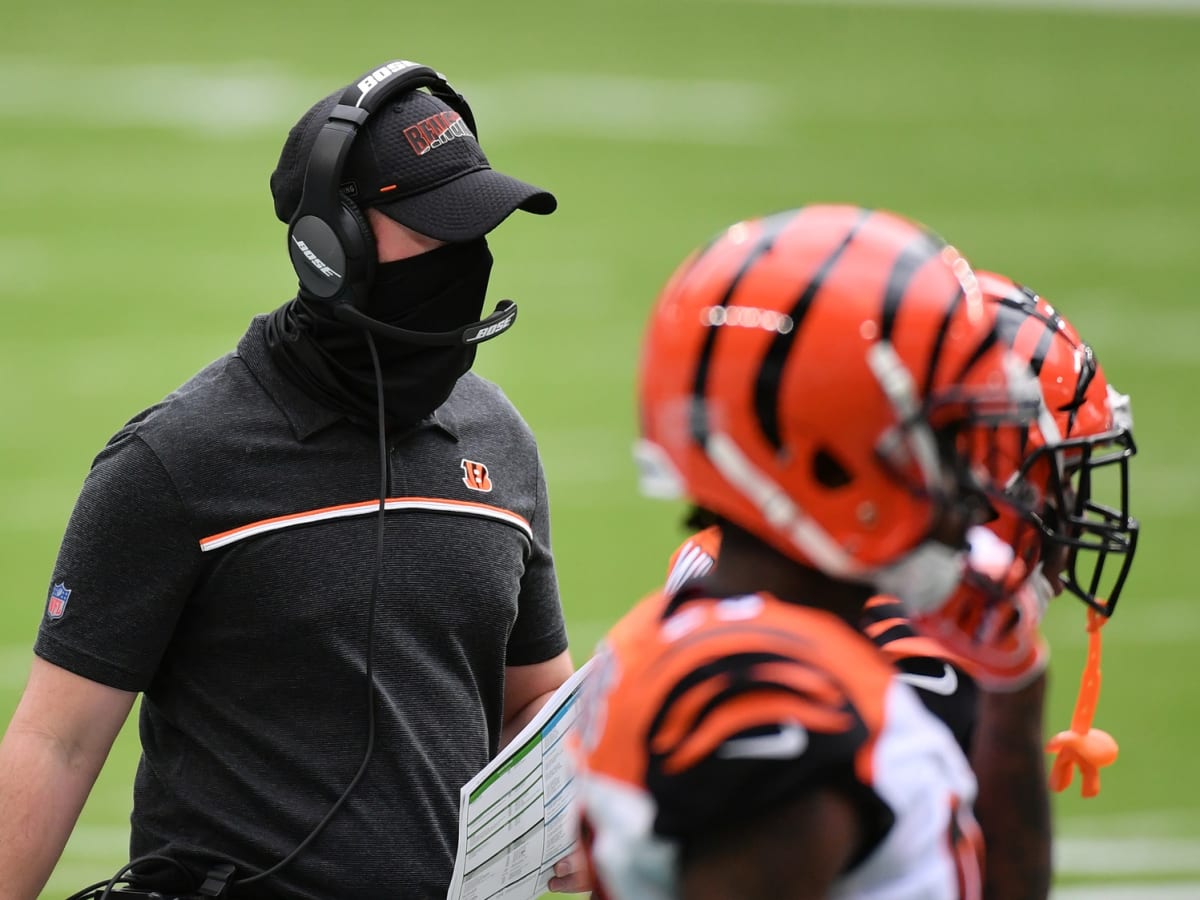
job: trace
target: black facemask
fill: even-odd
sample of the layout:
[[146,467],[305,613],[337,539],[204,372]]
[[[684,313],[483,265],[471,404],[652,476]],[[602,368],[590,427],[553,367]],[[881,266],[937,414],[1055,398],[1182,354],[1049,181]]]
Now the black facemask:
[[[271,313],[267,321],[267,340],[274,360],[284,373],[315,400],[358,421],[375,424],[377,412],[376,380],[364,329],[338,320],[328,305],[298,297]],[[363,312],[375,320],[423,333],[446,331],[480,319],[493,260],[484,237],[473,241],[449,244],[416,256],[379,265]],[[403,429],[425,418],[446,400],[458,379],[470,369],[475,357],[476,345],[424,346],[376,335],[374,339],[381,363],[385,412],[389,430]]]

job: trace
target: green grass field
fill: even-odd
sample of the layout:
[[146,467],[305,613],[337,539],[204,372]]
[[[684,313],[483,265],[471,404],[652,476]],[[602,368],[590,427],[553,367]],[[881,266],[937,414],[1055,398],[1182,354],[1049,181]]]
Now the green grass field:
[[[15,0],[0,30],[0,410],[0,549],[5,585],[0,604],[0,720],[6,721],[22,688],[60,534],[93,455],[124,421],[233,345],[252,315],[285,301],[295,285],[266,185],[286,130],[312,101],[378,61],[403,56],[438,66],[472,101],[493,164],[556,191],[561,210],[549,219],[518,215],[494,234],[493,298],[516,297],[523,313],[514,332],[480,350],[478,370],[504,385],[540,437],[549,480],[560,575],[577,660],[635,597],[654,586],[678,537],[678,510],[638,497],[629,450],[633,435],[632,376],[641,326],[661,281],[687,250],[733,220],[820,200],[892,208],[927,222],[977,262],[1028,282],[1061,307],[1096,348],[1112,382],[1133,395],[1139,451],[1132,489],[1144,526],[1139,558],[1106,642],[1105,688],[1096,722],[1121,740],[1122,754],[1091,801],[1073,791],[1056,799],[1059,898],[1200,897],[1200,775],[1194,769],[1200,605],[1191,596],[1190,559],[1200,545],[1200,480],[1190,444],[1200,418],[1200,114],[1200,3],[1170,13],[1031,9],[1029,3],[819,4],[781,0],[628,0],[332,6],[303,0],[287,3]],[[44,897],[60,898],[123,864],[136,733],[126,728]],[[1049,733],[1067,726],[1085,648],[1081,605],[1064,600],[1047,617],[1054,653]]]

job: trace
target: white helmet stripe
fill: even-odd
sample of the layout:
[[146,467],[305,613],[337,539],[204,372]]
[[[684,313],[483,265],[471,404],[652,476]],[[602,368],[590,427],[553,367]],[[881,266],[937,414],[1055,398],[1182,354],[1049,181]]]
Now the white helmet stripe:
[[889,432],[893,438],[903,436],[908,437],[910,447],[922,472],[926,489],[933,493],[942,491],[943,468],[939,460],[935,439],[927,424],[923,422],[917,423],[918,405],[914,379],[901,360],[890,342],[880,341],[870,348],[867,355],[868,362],[897,417],[901,430]]
[[870,581],[871,572],[843,550],[833,537],[794,503],[782,488],[748,459],[734,441],[722,432],[712,432],[704,447],[709,459],[730,484],[755,505],[770,525],[786,534],[793,544],[819,569],[829,575],[859,581]]

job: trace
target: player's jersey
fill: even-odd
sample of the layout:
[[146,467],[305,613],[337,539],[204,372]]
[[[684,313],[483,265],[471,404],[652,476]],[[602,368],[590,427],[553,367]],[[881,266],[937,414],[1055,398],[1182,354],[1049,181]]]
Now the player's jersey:
[[584,833],[597,882],[596,896],[608,900],[669,900],[676,897],[679,856],[691,836],[709,834],[817,788],[842,785],[858,808],[868,848],[836,882],[832,897],[936,900],[979,896],[981,839],[971,811],[976,785],[967,762],[946,727],[927,711],[875,646],[831,613],[783,602],[765,593],[716,600],[690,592],[669,604],[662,594],[649,596],[618,623],[600,649],[596,670],[587,682],[581,718],[579,795]]
[[[968,751],[975,722],[977,688],[961,659],[937,642],[915,631],[901,603],[888,596],[875,596],[865,604],[860,628],[884,653],[900,673],[899,678],[914,687],[923,703],[949,727],[964,751]],[[688,582],[701,577],[711,569],[719,553],[721,542],[720,527],[714,525],[692,534],[676,550],[669,560],[664,593],[670,597]]]

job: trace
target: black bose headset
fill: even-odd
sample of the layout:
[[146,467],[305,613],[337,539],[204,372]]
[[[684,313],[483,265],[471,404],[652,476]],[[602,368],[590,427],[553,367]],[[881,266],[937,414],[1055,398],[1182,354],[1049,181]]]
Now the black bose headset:
[[477,322],[444,332],[420,332],[385,324],[362,313],[377,263],[377,251],[373,232],[365,216],[341,190],[343,167],[354,139],[369,117],[399,95],[424,87],[461,116],[474,135],[478,131],[468,102],[434,69],[408,60],[394,60],[372,69],[347,88],[316,136],[306,167],[301,198],[288,226],[289,254],[305,299],[332,304],[334,316],[380,335],[423,345],[448,345],[480,343],[507,331],[518,315],[514,301],[501,300],[492,314]]

